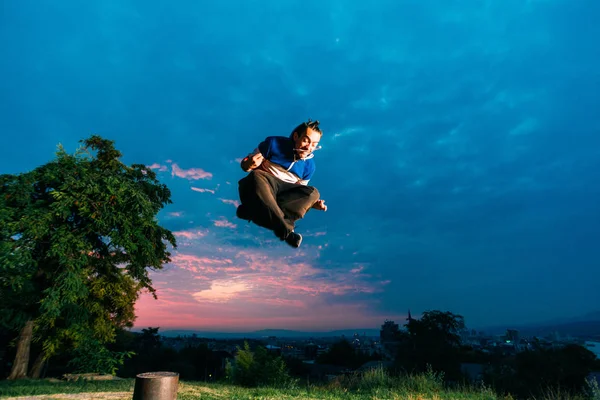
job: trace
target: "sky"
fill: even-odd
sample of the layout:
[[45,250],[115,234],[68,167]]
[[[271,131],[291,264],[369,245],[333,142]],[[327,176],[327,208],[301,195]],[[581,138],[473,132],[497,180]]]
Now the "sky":
[[[378,328],[387,318],[403,324],[409,309],[415,317],[428,310],[450,311],[463,316],[468,327],[534,323],[598,311],[600,302],[600,111],[600,24],[600,3],[594,0],[377,0],[372,2],[347,0],[181,1],[174,3],[130,0],[80,1],[21,0],[0,3],[0,173],[23,173],[51,160],[59,142],[73,153],[81,140],[95,134],[114,141],[126,164],[141,163],[151,167],[172,192],[172,202],[157,215],[161,225],[174,232],[179,243],[170,263],[151,273],[158,300],[143,292],[136,306],[136,326],[234,332],[269,328],[314,331],[354,328]],[[309,118],[322,122],[322,149],[315,153],[316,171],[310,184],[318,188],[329,210],[310,210],[295,229],[305,237],[299,250],[281,243],[271,232],[235,217],[238,181],[245,176],[238,163],[267,136],[288,136],[294,127]]]

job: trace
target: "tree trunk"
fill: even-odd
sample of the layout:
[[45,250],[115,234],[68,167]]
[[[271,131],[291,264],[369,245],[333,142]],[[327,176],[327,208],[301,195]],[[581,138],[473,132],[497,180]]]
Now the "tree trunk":
[[32,320],[26,322],[20,333],[17,347],[17,351],[10,375],[7,379],[12,380],[27,378],[27,371],[29,362],[30,350],[33,328],[33,321]]
[[45,352],[42,351],[38,356],[32,367],[30,371],[29,377],[33,379],[40,379],[42,370],[44,366],[46,361],[45,356]]

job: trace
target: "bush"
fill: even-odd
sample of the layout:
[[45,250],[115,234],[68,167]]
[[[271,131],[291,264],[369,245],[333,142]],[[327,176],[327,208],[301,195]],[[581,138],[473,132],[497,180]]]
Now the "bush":
[[345,375],[341,375],[332,380],[328,385],[328,388],[338,390],[342,390],[373,392],[380,389],[390,389],[396,385],[397,381],[388,374],[385,368],[379,366],[360,372],[355,372]]
[[69,361],[68,365],[73,367],[75,373],[95,373],[115,375],[120,366],[124,364],[125,358],[131,358],[135,353],[131,351],[121,352],[114,352],[109,350],[97,340],[90,339],[72,351],[73,358]]
[[444,389],[444,372],[438,372],[434,371],[430,364],[426,366],[427,371],[424,373],[413,375],[408,375],[401,380],[401,384],[404,390],[412,392],[432,394],[442,392]]
[[587,389],[588,394],[591,400],[600,400],[600,388],[596,378],[591,378],[593,379],[586,379]]
[[245,341],[243,350],[239,348],[233,364],[228,361],[226,367],[226,377],[232,383],[247,387],[265,386],[278,387],[287,387],[294,386],[295,383],[290,376],[284,361],[281,357],[276,357],[271,354],[263,347],[259,347],[252,353],[249,344]]

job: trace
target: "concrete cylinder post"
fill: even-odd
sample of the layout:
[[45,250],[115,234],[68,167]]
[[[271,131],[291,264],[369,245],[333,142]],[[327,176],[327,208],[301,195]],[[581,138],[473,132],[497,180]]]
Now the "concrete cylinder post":
[[133,396],[133,400],[176,400],[177,398],[178,384],[179,374],[174,372],[148,372],[139,374],[136,377]]

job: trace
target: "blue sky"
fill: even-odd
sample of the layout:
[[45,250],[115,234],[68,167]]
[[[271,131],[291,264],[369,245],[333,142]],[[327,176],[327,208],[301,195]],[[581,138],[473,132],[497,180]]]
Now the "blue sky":
[[[27,1],[3,3],[0,10],[0,103],[0,173],[22,173],[50,160],[59,142],[73,152],[80,140],[94,133],[115,141],[125,162],[151,165],[172,191],[172,202],[159,216],[161,223],[178,235],[179,247],[172,263],[152,275],[160,300],[143,295],[138,304],[138,325],[211,330],[376,328],[387,318],[402,322],[409,308],[415,315],[434,308],[464,315],[468,326],[518,324],[579,315],[598,310],[600,302],[600,206],[600,51],[595,38],[600,37],[600,5],[591,0],[383,1],[243,1],[162,3],[153,1]],[[308,118],[320,120],[324,134],[316,156],[317,170],[313,181],[330,208],[325,214],[312,209],[296,229],[306,237],[300,250],[291,249],[275,239],[273,233],[236,219],[237,181],[244,176],[238,162],[268,135],[288,135],[293,127]]]

